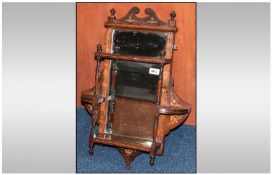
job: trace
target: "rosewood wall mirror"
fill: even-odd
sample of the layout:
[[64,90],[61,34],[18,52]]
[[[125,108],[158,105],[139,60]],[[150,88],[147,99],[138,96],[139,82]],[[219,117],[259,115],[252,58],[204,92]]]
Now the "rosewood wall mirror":
[[136,7],[132,7],[125,17],[116,20],[114,8],[110,11],[110,15],[105,23],[107,30],[106,48],[104,48],[98,43],[95,58],[97,62],[96,70],[95,87],[81,93],[81,102],[87,110],[92,115],[92,127],[89,139],[90,154],[93,154],[95,144],[101,144],[116,147],[124,158],[126,168],[130,168],[132,160],[138,155],[143,152],[148,152],[150,155],[150,165],[154,165],[155,156],[164,154],[165,137],[170,131],[183,123],[190,113],[191,109],[190,105],[185,102],[176,95],[173,88],[173,79],[171,75],[173,51],[177,48],[174,44],[174,38],[177,31],[175,18],[176,14],[174,11],[170,13],[170,19],[166,22],[160,20],[152,9],[148,8],[145,9],[146,18],[138,18],[137,15],[141,10]]

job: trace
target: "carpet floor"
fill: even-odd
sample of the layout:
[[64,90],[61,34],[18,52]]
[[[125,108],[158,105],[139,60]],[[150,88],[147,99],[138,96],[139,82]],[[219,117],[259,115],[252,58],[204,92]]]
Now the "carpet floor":
[[123,158],[116,148],[111,147],[107,146],[95,145],[94,150],[94,154],[90,157],[89,151],[88,142],[91,125],[91,119],[86,110],[81,108],[77,108],[77,173],[156,173],[196,173],[196,128],[193,126],[183,125],[172,131],[166,138],[164,156],[155,156],[155,165],[150,167],[149,162],[149,154],[143,153],[136,157],[132,163],[132,166],[130,170],[126,170]]

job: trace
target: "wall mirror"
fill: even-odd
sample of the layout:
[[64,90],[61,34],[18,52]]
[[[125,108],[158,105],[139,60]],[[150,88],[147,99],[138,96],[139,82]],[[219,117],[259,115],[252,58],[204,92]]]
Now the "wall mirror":
[[134,7],[122,18],[116,20],[114,8],[111,10],[107,20],[104,25],[107,30],[106,48],[104,48],[98,43],[95,58],[97,62],[96,70],[95,87],[81,93],[81,102],[92,117],[92,127],[89,140],[90,153],[93,154],[95,144],[99,144],[116,147],[124,158],[126,168],[130,168],[132,160],[144,151],[150,154],[150,165],[154,165],[156,155],[163,155],[165,142],[165,137],[170,131],[183,123],[190,113],[191,109],[190,105],[177,96],[173,88],[173,79],[171,75],[173,60],[173,53],[175,50],[174,38],[177,31],[175,18],[177,13],[170,11],[170,19],[166,22],[160,20],[152,9],[148,8],[145,9],[146,17],[142,18],[136,17],[141,9]]

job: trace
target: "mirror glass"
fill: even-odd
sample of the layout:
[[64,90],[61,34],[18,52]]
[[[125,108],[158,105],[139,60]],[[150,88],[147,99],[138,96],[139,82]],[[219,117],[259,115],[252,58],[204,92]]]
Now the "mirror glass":
[[117,68],[116,85],[115,90],[116,88],[116,96],[129,98],[141,100],[148,101],[155,103],[156,103],[157,99],[157,92],[159,76],[161,68],[162,67],[158,64],[154,64],[144,63],[125,61],[117,61]]
[[121,30],[117,29],[119,30],[114,30],[113,33],[112,53],[116,53],[130,55],[146,56],[155,57],[160,57],[160,52],[164,50],[166,43],[166,33],[160,32],[151,32],[137,31]]

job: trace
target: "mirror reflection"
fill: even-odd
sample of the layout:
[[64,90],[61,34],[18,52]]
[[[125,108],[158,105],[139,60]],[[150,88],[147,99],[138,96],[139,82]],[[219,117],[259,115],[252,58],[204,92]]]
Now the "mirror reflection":
[[160,57],[160,52],[164,50],[166,43],[166,33],[160,32],[146,32],[140,31],[118,30],[114,30],[113,33],[112,53],[126,54],[129,55],[147,56],[154,57]]

